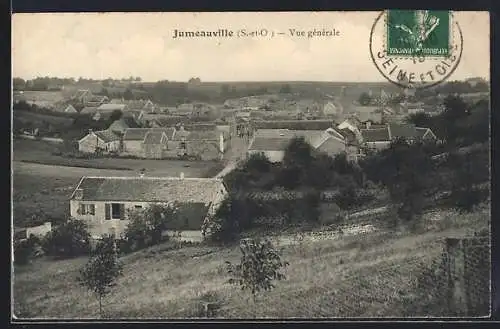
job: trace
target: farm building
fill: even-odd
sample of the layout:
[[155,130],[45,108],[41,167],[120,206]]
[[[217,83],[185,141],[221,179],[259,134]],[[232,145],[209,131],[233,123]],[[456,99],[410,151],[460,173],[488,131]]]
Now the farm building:
[[178,155],[182,156],[184,155],[198,158],[202,160],[217,160],[221,158],[226,150],[229,138],[229,133],[217,129],[203,130],[187,130],[181,125],[180,128],[174,132],[174,140],[177,144],[178,151]]
[[140,210],[152,204],[164,204],[179,203],[180,205],[177,216],[169,225],[168,229],[172,230],[201,232],[202,225],[207,216],[214,213],[224,198],[227,192],[222,180],[210,178],[184,178],[182,174],[180,177],[82,177],[70,198],[70,213],[73,218],[84,221],[89,225],[91,235],[96,238],[108,233],[123,234],[129,222],[129,211]]
[[[171,141],[175,133],[175,128],[130,128],[125,130],[123,137],[123,155],[130,155],[140,157],[144,157],[161,158],[176,150],[176,144],[172,145],[169,141]],[[170,149],[172,152],[168,152]]]
[[88,134],[78,141],[78,148],[80,152],[87,153],[95,153],[101,151],[105,153],[119,152],[121,147],[121,141],[119,136],[109,130],[105,130],[103,131],[90,131]]
[[422,139],[427,140],[436,140],[437,138],[431,129],[418,127],[412,124],[399,124],[391,123],[382,128],[368,129],[361,129],[361,135],[362,137],[361,144],[365,147],[370,149],[379,150],[389,147],[391,142],[392,141],[397,138],[404,138],[410,140]]
[[54,109],[55,112],[66,113],[78,113],[78,112],[72,104],[61,103],[63,104],[58,104]]
[[85,103],[83,103],[87,106],[99,106],[103,104],[105,104],[109,102],[109,98],[107,96],[97,95],[92,95],[92,97]]
[[125,103],[130,110],[134,110],[143,111],[146,113],[152,113],[157,112],[158,108],[152,101],[148,99],[149,100],[136,100],[126,101]]
[[324,130],[298,130],[276,129],[260,129],[255,132],[254,136],[250,142],[247,154],[263,153],[271,162],[281,162],[284,156],[287,147],[292,139],[297,137],[302,138],[317,151],[333,156],[341,152],[346,151],[346,142],[344,136],[332,128]]
[[278,129],[301,130],[325,130],[334,127],[334,120],[276,120],[274,121],[254,121],[252,124],[255,129]]
[[272,162],[281,162],[284,157],[285,151],[291,139],[286,138],[274,137],[254,137],[250,143],[247,153],[249,156],[253,154],[263,154]]

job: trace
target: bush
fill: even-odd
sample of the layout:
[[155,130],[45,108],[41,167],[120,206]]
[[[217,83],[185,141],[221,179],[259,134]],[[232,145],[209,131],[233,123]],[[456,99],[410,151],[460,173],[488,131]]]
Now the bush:
[[47,255],[65,258],[70,257],[74,257],[87,254],[90,250],[90,235],[87,224],[79,220],[71,219],[57,227],[47,234],[42,243],[43,250]]
[[178,208],[177,205],[156,205],[156,204],[139,211],[133,211],[129,213],[130,221],[125,231],[125,238],[126,242],[122,242],[127,245],[126,249],[136,250],[157,244],[168,238],[162,234],[165,230],[168,223],[175,220]]
[[41,248],[41,241],[37,236],[31,235],[28,239],[24,240],[18,240],[14,242],[14,263],[17,265],[25,265],[29,263],[33,258],[38,257],[42,255]]

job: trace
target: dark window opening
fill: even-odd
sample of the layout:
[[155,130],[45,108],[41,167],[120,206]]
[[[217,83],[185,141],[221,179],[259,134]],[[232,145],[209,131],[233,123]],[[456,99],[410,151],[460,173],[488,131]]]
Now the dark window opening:
[[121,217],[121,205],[117,203],[113,203],[112,205],[111,203],[111,215],[112,219],[120,219]]
[[142,209],[142,205],[135,205],[135,208],[138,209]]

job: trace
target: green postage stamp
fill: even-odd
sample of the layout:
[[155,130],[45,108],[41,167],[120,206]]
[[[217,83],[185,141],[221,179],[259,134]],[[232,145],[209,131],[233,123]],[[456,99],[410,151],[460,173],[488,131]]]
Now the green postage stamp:
[[446,57],[450,55],[451,35],[450,31],[451,19],[450,11],[426,10],[388,10],[386,18],[386,47],[387,55],[392,56],[407,57],[419,56],[430,57]]

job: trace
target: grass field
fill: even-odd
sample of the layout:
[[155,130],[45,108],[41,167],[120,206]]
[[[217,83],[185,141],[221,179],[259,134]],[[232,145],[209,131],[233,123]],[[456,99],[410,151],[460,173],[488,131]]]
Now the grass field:
[[[442,252],[443,238],[469,235],[475,230],[489,227],[489,205],[472,214],[462,215],[452,212],[440,214],[445,217],[439,226],[416,233],[391,233],[382,229],[367,233],[326,240],[305,239],[302,243],[282,244],[283,259],[291,263],[285,272],[287,279],[277,283],[275,290],[259,295],[254,305],[248,293],[226,283],[228,278],[225,273],[224,261],[238,262],[240,256],[237,248],[221,248],[202,246],[187,247],[179,250],[167,250],[168,245],[161,245],[122,257],[124,276],[119,279],[111,295],[104,299],[103,304],[108,318],[172,318],[201,317],[203,301],[217,302],[220,306],[215,317],[226,318],[289,318],[401,316],[407,312],[408,302],[418,303],[414,296],[423,287],[417,287],[416,280]],[[86,262],[86,257],[72,260],[59,261],[39,260],[30,265],[16,268],[14,279],[14,313],[21,317],[50,318],[98,318],[98,301],[75,282],[80,267]]]

